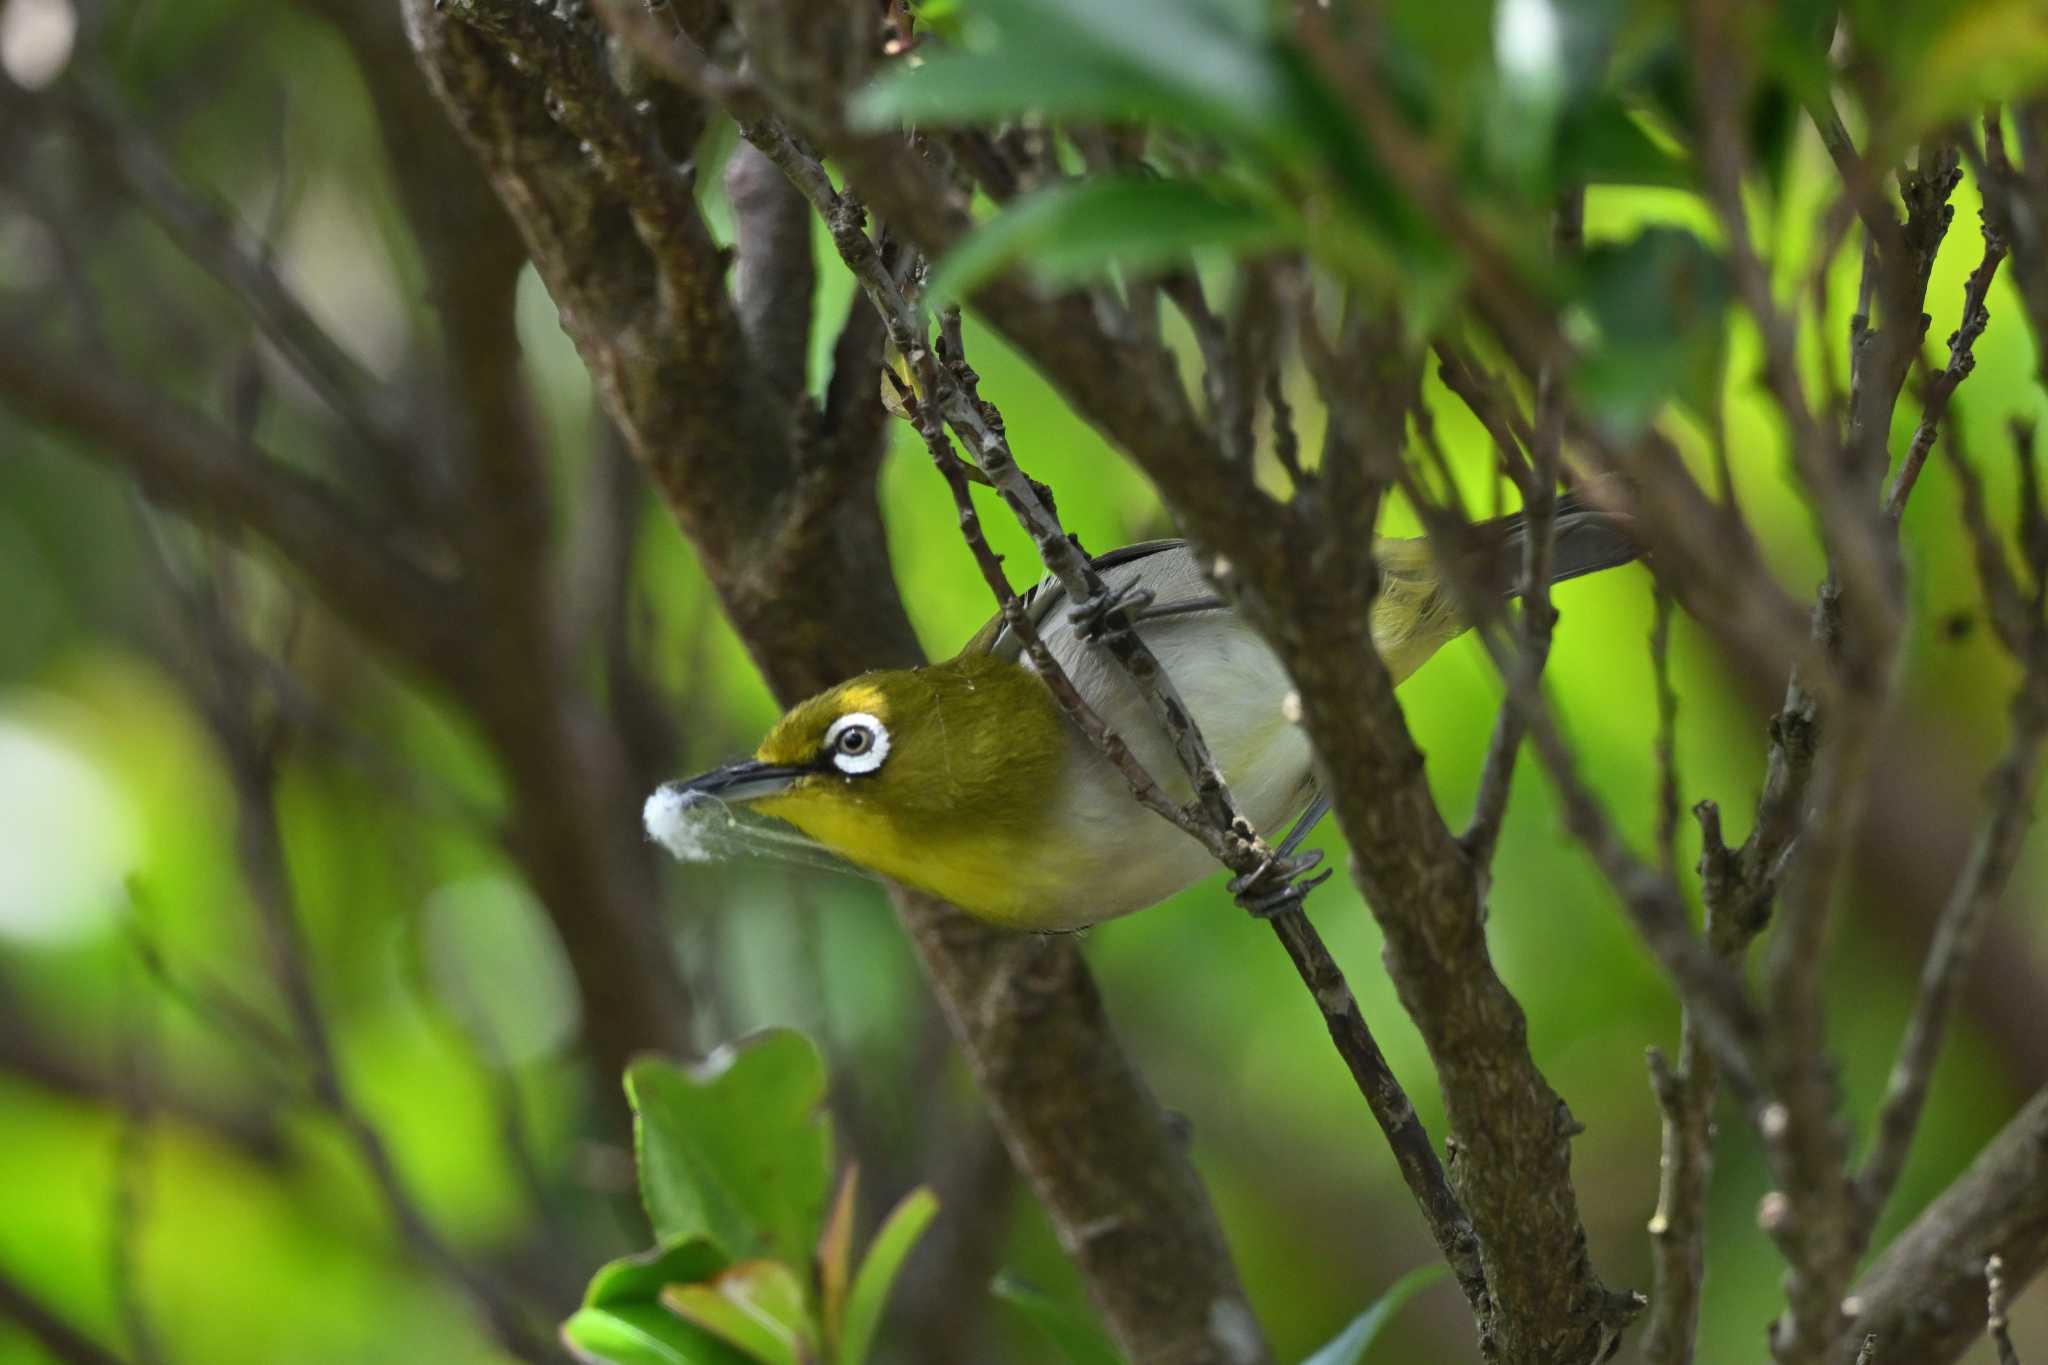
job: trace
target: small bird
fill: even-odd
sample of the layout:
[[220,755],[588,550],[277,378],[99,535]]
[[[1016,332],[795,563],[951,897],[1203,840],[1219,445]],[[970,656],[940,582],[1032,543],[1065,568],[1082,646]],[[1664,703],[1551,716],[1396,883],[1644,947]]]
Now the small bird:
[[[1024,931],[1077,929],[1151,906],[1219,870],[1201,844],[1137,802],[1122,776],[1065,715],[999,614],[953,658],[927,666],[865,673],[796,705],[771,730],[752,758],[659,788],[643,814],[650,835],[687,857],[687,811],[712,798],[778,817],[836,855],[884,877],[932,893],[985,920]],[[1159,540],[1118,549],[1093,560],[1113,600],[1134,604],[1135,628],[1178,688],[1246,819],[1264,833],[1308,812],[1283,848],[1288,852],[1321,813],[1311,745],[1289,714],[1290,680],[1268,645],[1212,590],[1185,541]],[[1185,802],[1192,791],[1166,737],[1130,680],[1088,637],[1102,611],[1070,610],[1060,585],[1048,578],[1027,595],[1026,608],[1044,642],[1081,694],[1175,800]],[[1383,581],[1371,613],[1375,641],[1397,685],[1467,627],[1426,539],[1382,539],[1374,546]],[[1559,501],[1551,576],[1553,583],[1628,562],[1639,553],[1618,519],[1566,496]],[[1475,526],[1472,583],[1506,595],[1522,574],[1526,523],[1519,514]]]

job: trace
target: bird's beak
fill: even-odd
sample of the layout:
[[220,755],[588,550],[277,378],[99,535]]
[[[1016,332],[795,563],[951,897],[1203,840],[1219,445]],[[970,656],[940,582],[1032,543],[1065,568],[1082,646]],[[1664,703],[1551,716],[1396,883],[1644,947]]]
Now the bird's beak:
[[647,799],[643,809],[643,823],[649,837],[665,846],[677,859],[700,862],[718,855],[708,842],[703,817],[722,811],[724,826],[732,825],[731,806],[768,798],[789,791],[796,781],[816,769],[772,764],[749,760],[709,771],[694,778],[666,782]]
[[692,778],[664,783],[657,794],[682,802],[701,797],[712,797],[729,804],[747,802],[784,793],[799,779],[813,771],[808,768],[747,760],[709,771]]

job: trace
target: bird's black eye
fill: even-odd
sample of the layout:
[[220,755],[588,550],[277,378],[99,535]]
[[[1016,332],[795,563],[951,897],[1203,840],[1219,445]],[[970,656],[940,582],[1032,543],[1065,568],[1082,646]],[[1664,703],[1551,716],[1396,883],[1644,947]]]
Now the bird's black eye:
[[834,722],[823,737],[823,749],[829,755],[830,765],[850,777],[876,772],[889,754],[890,742],[888,731],[879,718],[864,712],[853,712],[842,716]]

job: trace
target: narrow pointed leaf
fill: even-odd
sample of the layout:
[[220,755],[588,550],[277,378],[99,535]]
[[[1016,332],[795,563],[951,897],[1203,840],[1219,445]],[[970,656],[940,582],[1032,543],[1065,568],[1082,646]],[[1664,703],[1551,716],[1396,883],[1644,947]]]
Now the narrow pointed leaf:
[[1365,1310],[1335,1338],[1305,1361],[1303,1365],[1360,1365],[1371,1346],[1399,1309],[1424,1289],[1444,1276],[1447,1267],[1436,1264],[1418,1268],[1401,1277],[1375,1302]]
[[1049,283],[1066,283],[1102,271],[1114,262],[1139,270],[1171,263],[1198,248],[1248,249],[1284,240],[1293,229],[1275,208],[1225,196],[1192,181],[1109,177],[1052,187],[1020,199],[955,245],[936,269],[929,290],[934,299],[956,299],[1015,262],[1026,261]]
[[835,1342],[840,1341],[850,1277],[852,1254],[851,1245],[857,1201],[859,1167],[851,1164],[841,1180],[839,1192],[820,1238],[817,1259],[823,1327],[826,1339]]
[[584,1365],[748,1365],[749,1357],[649,1300],[580,1309],[564,1323],[560,1333],[564,1344]]
[[601,1307],[636,1301],[653,1303],[666,1285],[712,1279],[727,1267],[727,1259],[708,1241],[700,1238],[609,1262],[593,1275],[585,1293],[584,1306]]
[[921,1186],[904,1197],[886,1218],[869,1247],[847,1297],[843,1329],[837,1339],[836,1365],[863,1365],[891,1290],[909,1255],[936,1214],[940,1203],[931,1189]]
[[985,0],[974,9],[988,41],[931,55],[917,66],[900,66],[855,101],[855,117],[871,127],[905,121],[961,123],[1032,112],[1053,116],[1147,117],[1214,133],[1240,143],[1290,144],[1302,141],[1294,89],[1284,68],[1282,47],[1270,36],[1271,14],[1263,6],[1198,0],[1123,0],[1108,6],[1093,0]]
[[817,1343],[811,1329],[801,1283],[789,1267],[779,1262],[758,1260],[736,1264],[712,1282],[669,1286],[661,1295],[662,1303],[684,1321],[716,1336],[766,1365],[812,1365],[818,1358]]
[[610,1262],[592,1276],[581,1309],[562,1325],[561,1339],[579,1359],[599,1365],[745,1365],[747,1358],[710,1334],[677,1318],[657,1303],[661,1289],[671,1283],[714,1277],[726,1267],[725,1257],[706,1240],[697,1239]]

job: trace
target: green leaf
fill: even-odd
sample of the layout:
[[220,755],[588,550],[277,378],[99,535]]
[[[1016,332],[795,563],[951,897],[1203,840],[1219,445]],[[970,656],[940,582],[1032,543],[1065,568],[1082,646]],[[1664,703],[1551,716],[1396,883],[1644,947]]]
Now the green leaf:
[[1985,104],[2010,100],[2037,90],[2048,77],[2048,12],[2035,0],[2007,0],[1967,7],[1935,35],[1930,46],[1913,55],[1910,80],[1902,82],[1891,135],[1916,135],[1953,119],[1974,114]]
[[1492,81],[1495,4],[1447,3],[1442,0],[1391,0],[1383,7],[1388,37],[1384,58],[1402,68],[1396,82],[1410,94],[1423,96],[1421,104],[1434,104],[1448,92],[1468,90]]
[[1560,124],[1595,95],[1603,84],[1616,26],[1624,12],[1619,0],[1500,0],[1493,8],[1492,42],[1496,76],[1484,90],[1488,111],[1486,145],[1489,163],[1524,193],[1541,193],[1554,183]]
[[904,122],[972,123],[1032,114],[1055,119],[1133,119],[1204,133],[1250,153],[1261,166],[1292,171],[1290,190],[1325,177],[1341,194],[1353,217],[1376,237],[1409,248],[1429,238],[1374,160],[1344,101],[1335,96],[1308,55],[1274,31],[1274,7],[1258,0],[982,0],[972,11],[982,22],[981,42],[934,53],[915,65],[903,62],[855,100],[854,117],[870,127]]
[[677,1244],[609,1262],[592,1277],[583,1300],[586,1307],[601,1307],[636,1301],[653,1302],[668,1284],[709,1279],[727,1267],[727,1258],[705,1238],[695,1238]]
[[651,1301],[582,1308],[563,1324],[560,1337],[576,1358],[591,1365],[748,1365],[748,1357],[690,1323],[684,1322],[656,1303]]
[[852,1276],[851,1245],[857,1201],[859,1167],[850,1164],[841,1180],[830,1214],[820,1236],[816,1258],[821,1303],[820,1314],[826,1338],[834,1342],[841,1339],[849,1283]]
[[863,1365],[890,1292],[906,1260],[938,1211],[939,1201],[930,1188],[921,1186],[905,1196],[886,1218],[869,1247],[847,1297],[844,1321],[835,1358],[837,1365]]
[[1580,304],[1598,333],[1574,379],[1581,394],[1610,421],[1627,430],[1648,422],[1668,398],[1677,397],[1704,413],[1718,392],[1725,346],[1729,284],[1723,259],[1688,230],[1653,226],[1622,245],[1604,244],[1586,252]]
[[826,1082],[823,1062],[811,1040],[792,1030],[768,1030],[722,1048],[698,1067],[685,1069],[658,1058],[637,1059],[628,1069],[626,1085],[636,1115],[635,1138],[643,1199],[658,1240],[666,1245],[703,1237],[732,1259],[767,1254],[797,1265],[808,1264],[822,1221],[832,1170],[832,1135],[822,1106]]
[[901,122],[969,122],[1034,112],[1056,117],[1142,117],[1205,130],[1241,142],[1288,142],[1297,138],[1294,84],[1280,62],[1266,6],[1239,0],[1123,0],[1107,6],[1091,0],[987,0],[974,11],[992,33],[978,49],[954,49],[931,56],[915,67],[901,66],[855,101],[855,118],[871,126]]
[[562,1326],[562,1340],[584,1360],[623,1365],[745,1365],[746,1358],[715,1337],[673,1315],[657,1302],[662,1289],[671,1284],[711,1278],[726,1268],[726,1258],[708,1241],[700,1238],[610,1262],[595,1274],[587,1287],[583,1307]]
[[1435,1264],[1418,1268],[1401,1277],[1337,1336],[1305,1361],[1303,1365],[1358,1365],[1386,1325],[1403,1305],[1446,1273],[1446,1266]]
[[936,299],[957,299],[1017,260],[1026,258],[1048,283],[1067,283],[1100,271],[1114,261],[1136,271],[1163,265],[1201,247],[1245,249],[1282,240],[1290,227],[1264,206],[1224,197],[1195,182],[1131,177],[1107,177],[1064,184],[1026,195],[956,244],[935,270],[928,291]]
[[779,1261],[750,1260],[731,1267],[709,1283],[671,1285],[661,1293],[661,1302],[684,1321],[719,1338],[765,1365],[807,1365],[818,1358],[818,1341],[802,1285],[795,1272]]
[[1556,178],[1560,184],[1619,185],[1644,185],[1671,188],[1691,188],[1695,182],[1691,164],[1684,156],[1653,137],[1619,100],[1602,96],[1564,119],[1558,131]]
[[1069,1365],[1123,1365],[1122,1358],[1108,1338],[1094,1323],[1045,1293],[1006,1276],[999,1276],[991,1287],[995,1295],[1016,1308],[1044,1334]]

